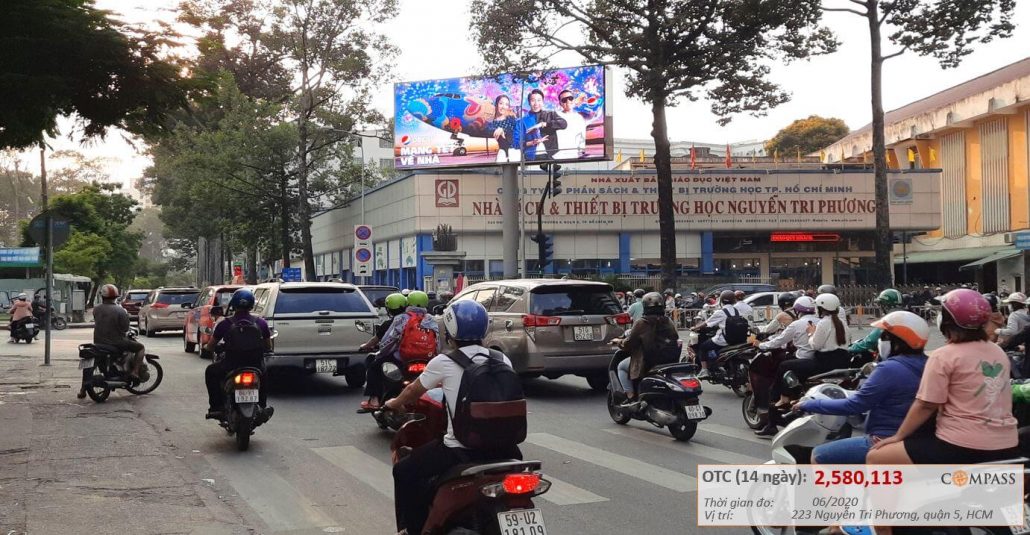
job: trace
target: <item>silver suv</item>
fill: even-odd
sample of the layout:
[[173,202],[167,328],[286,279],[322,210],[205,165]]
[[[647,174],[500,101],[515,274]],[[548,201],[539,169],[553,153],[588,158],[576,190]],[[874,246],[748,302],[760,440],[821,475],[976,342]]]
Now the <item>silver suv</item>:
[[569,373],[584,376],[593,390],[606,390],[608,381],[608,365],[615,349],[608,344],[612,339],[623,335],[631,323],[629,315],[623,312],[610,285],[598,282],[545,279],[521,279],[484,282],[472,285],[450,301],[473,300],[480,302],[489,312],[491,325],[483,345],[503,351],[512,362],[516,371],[525,376],[556,378]]
[[[365,381],[365,354],[358,349],[367,339],[379,317],[374,307],[354,285],[328,282],[307,282],[303,283],[268,283],[259,285],[254,289],[255,299],[254,313],[264,318],[279,335],[274,339],[272,353],[264,359],[267,368],[280,367],[300,369],[309,373],[329,373],[335,376],[343,375],[351,387],[362,387]],[[356,327],[357,323],[362,323],[363,332]]]
[[188,310],[183,308],[183,304],[192,303],[200,292],[197,288],[191,287],[187,288],[159,288],[150,292],[140,308],[138,315],[138,323],[140,332],[145,336],[154,336],[157,332],[165,330],[183,330]]

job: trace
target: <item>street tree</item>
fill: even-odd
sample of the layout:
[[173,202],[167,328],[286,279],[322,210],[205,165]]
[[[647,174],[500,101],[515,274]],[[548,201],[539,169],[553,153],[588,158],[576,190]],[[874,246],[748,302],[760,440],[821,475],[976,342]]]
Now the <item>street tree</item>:
[[816,115],[812,115],[806,118],[795,120],[789,125],[780,130],[776,135],[765,143],[766,154],[773,155],[778,153],[786,157],[797,154],[806,155],[823,149],[847,135],[850,131],[844,120],[837,118],[826,118]]
[[7,0],[0,11],[0,103],[0,148],[25,148],[42,144],[45,136],[57,135],[57,117],[76,114],[82,121],[82,132],[85,137],[102,136],[109,127],[119,127],[133,133],[154,133],[162,130],[168,113],[182,105],[188,85],[181,76],[181,63],[165,52],[176,45],[169,38],[170,32],[155,33],[123,24],[105,11],[95,8],[91,0]]
[[818,25],[821,15],[819,0],[753,0],[745,3],[708,0],[523,0],[504,2],[474,0],[472,28],[477,46],[491,71],[543,68],[557,54],[570,53],[588,62],[612,64],[628,69],[627,95],[641,99],[651,106],[657,184],[663,287],[675,287],[677,267],[671,162],[666,110],[682,101],[709,98],[721,124],[727,123],[732,115],[743,112],[759,115],[789,99],[788,93],[767,78],[773,61],[797,59],[834,50],[836,43],[827,30]]
[[[893,267],[891,261],[892,235],[890,230],[885,135],[885,118],[882,95],[882,68],[885,61],[910,51],[923,56],[931,56],[939,61],[943,69],[957,67],[964,57],[972,52],[975,45],[1011,36],[1014,26],[1011,20],[1016,0],[838,0],[824,7],[824,11],[849,13],[864,18],[869,29],[870,45],[872,129],[873,140],[872,147],[875,178],[876,220],[875,261],[881,287],[890,285],[893,278]],[[885,55],[883,51],[883,35],[897,49]]]

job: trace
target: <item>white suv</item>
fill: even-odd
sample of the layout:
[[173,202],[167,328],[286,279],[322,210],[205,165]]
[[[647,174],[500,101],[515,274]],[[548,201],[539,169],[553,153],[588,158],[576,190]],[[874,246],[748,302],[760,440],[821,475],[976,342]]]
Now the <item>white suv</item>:
[[[335,376],[343,375],[351,387],[357,388],[363,386],[365,379],[365,354],[358,348],[369,339],[369,335],[379,318],[376,309],[355,286],[349,284],[322,282],[268,283],[259,285],[254,289],[255,299],[254,313],[264,318],[277,333],[271,354],[265,358],[267,368],[281,367],[301,369],[309,373],[330,373]],[[362,323],[365,333],[357,328],[358,323]]]

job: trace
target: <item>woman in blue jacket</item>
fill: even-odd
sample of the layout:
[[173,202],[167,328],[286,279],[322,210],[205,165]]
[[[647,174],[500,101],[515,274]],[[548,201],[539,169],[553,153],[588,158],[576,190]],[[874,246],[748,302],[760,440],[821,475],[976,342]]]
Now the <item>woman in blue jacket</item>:
[[926,321],[914,313],[895,310],[871,325],[883,331],[878,346],[880,361],[874,371],[857,392],[845,399],[835,400],[826,399],[802,401],[795,407],[803,412],[834,415],[857,415],[868,412],[865,427],[865,436],[832,441],[814,448],[811,460],[813,464],[864,464],[867,453],[873,444],[896,433],[915,398],[927,358],[923,350],[929,337],[930,330]]

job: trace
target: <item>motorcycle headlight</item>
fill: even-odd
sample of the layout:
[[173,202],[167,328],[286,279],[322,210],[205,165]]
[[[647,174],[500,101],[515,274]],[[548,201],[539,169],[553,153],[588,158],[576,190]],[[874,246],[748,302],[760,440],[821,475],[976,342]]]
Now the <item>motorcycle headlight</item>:
[[384,376],[389,379],[395,381],[400,381],[402,378],[402,374],[400,368],[395,364],[391,362],[387,362],[383,364],[382,368]]
[[783,379],[784,385],[789,389],[795,388],[801,385],[800,379],[797,376],[793,371],[788,371],[784,374]]

